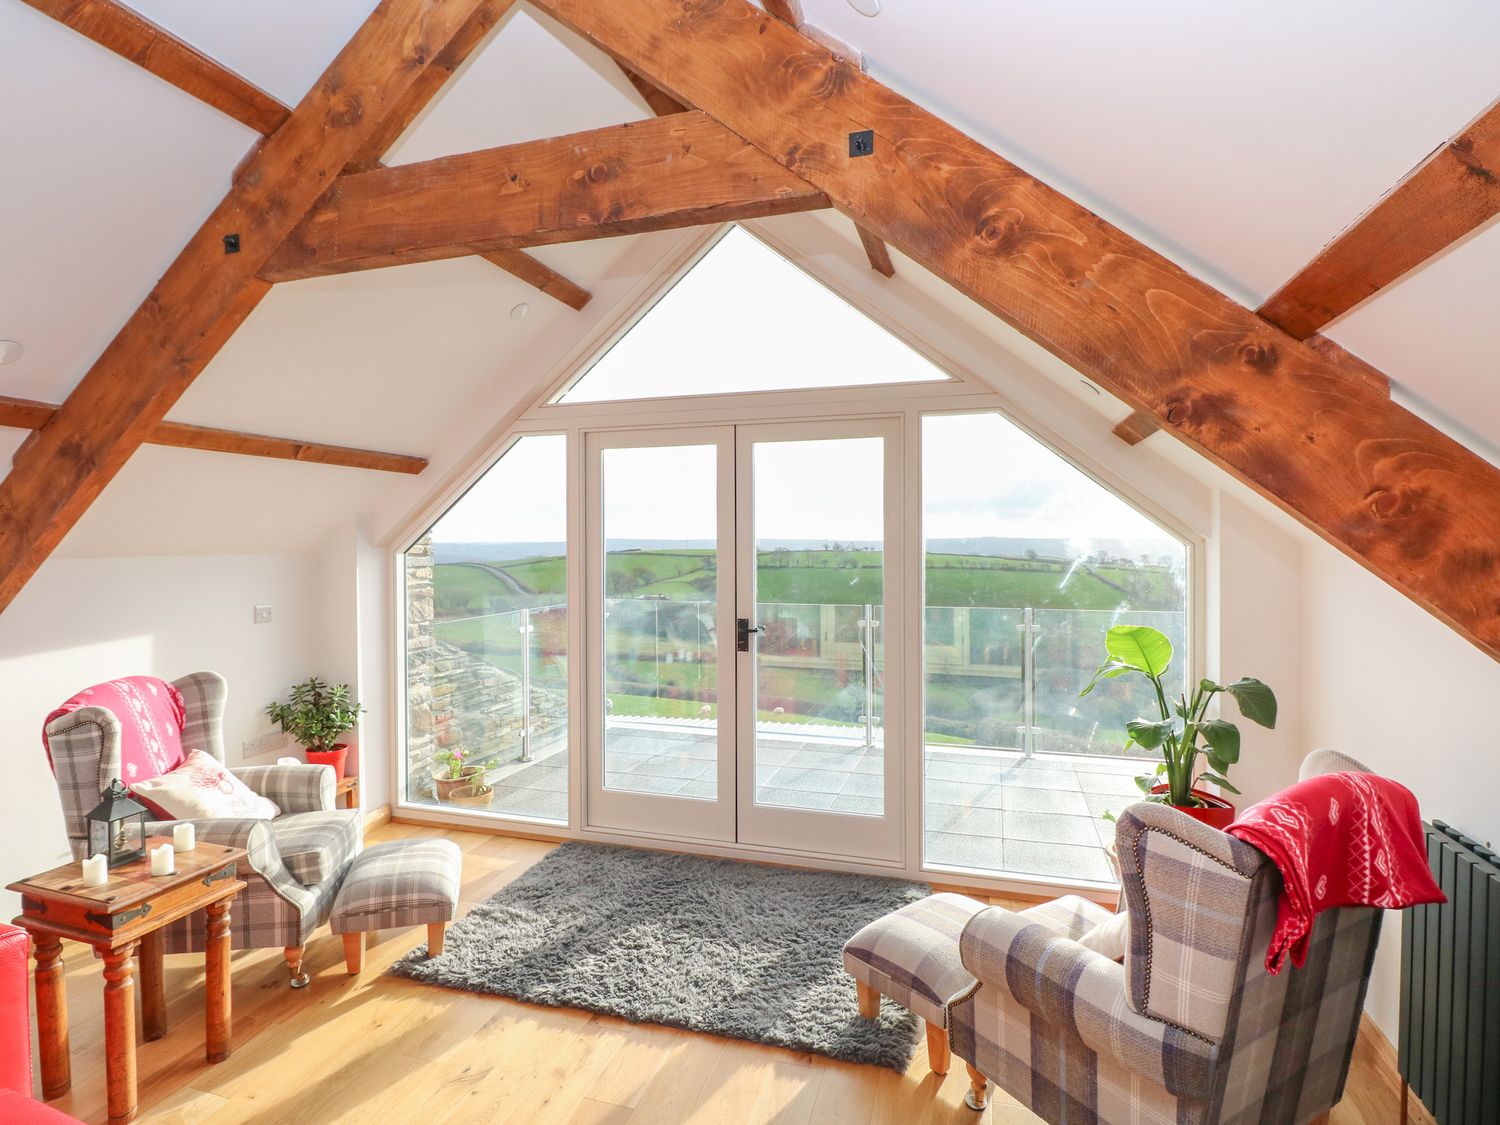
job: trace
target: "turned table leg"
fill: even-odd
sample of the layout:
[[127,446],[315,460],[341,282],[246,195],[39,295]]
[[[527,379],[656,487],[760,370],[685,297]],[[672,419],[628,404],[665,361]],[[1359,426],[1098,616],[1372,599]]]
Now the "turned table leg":
[[138,942],[129,942],[118,948],[102,950],[104,980],[105,1036],[109,1122],[125,1122],[134,1119],[137,1109],[136,1036],[134,989],[135,955]]
[[222,1062],[230,1056],[232,1001],[230,967],[230,898],[206,905],[207,936],[205,956],[206,1059],[210,1063]]
[[142,1033],[145,1040],[154,1041],[164,1037],[168,1031],[163,959],[163,937],[161,929],[143,935],[140,944],[139,967],[141,995]]
[[70,1053],[61,940],[41,935],[35,939],[35,984],[41,1077],[44,1099],[54,1099],[69,1091],[71,1084]]

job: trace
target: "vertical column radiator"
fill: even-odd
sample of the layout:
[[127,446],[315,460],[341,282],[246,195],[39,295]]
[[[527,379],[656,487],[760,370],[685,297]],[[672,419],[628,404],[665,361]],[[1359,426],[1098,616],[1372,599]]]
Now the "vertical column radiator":
[[1425,826],[1429,865],[1448,899],[1446,904],[1415,907],[1404,912],[1398,1061],[1401,1075],[1441,1125],[1494,1125],[1500,1121],[1500,856],[1439,820]]

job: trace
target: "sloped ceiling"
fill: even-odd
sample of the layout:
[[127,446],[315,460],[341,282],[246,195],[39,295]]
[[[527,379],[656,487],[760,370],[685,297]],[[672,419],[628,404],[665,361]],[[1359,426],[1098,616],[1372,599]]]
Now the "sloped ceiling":
[[[1459,0],[1443,6],[1273,2],[1251,6],[1168,0],[1015,5],[948,0],[885,0],[879,17],[863,18],[843,0],[803,0],[809,19],[866,51],[872,72],[1250,306],[1258,303],[1427,154],[1493,100],[1500,8],[1486,0]],[[25,344],[22,360],[0,369],[0,394],[61,400],[227,189],[229,174],[255,138],[244,128],[15,0],[0,0],[0,135],[8,174],[0,178],[0,336]],[[466,413],[504,401],[503,387],[531,388],[538,367],[567,349],[684,239],[676,234],[546,249],[537,256],[597,294],[588,311],[575,313],[477,260],[445,262],[279,286],[172,411],[172,419],[434,456]],[[373,506],[394,484],[382,474],[147,448],[112,483],[61,548],[74,554],[303,549],[336,520]],[[1326,333],[1389,373],[1412,405],[1491,458],[1500,446],[1499,231],[1492,226],[1331,325]],[[612,63],[548,20],[518,8],[387,156],[395,164],[640,118],[649,113]],[[136,1],[138,10],[289,104],[299,99],[373,6],[372,0]],[[166,494],[202,514],[194,527],[154,525],[139,515]],[[0,430],[0,456],[9,455],[22,435]]]

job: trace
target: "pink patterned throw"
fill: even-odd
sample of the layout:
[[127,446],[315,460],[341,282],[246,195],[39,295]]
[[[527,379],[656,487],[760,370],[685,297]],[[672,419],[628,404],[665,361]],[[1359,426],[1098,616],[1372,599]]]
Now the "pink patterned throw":
[[1262,851],[1276,864],[1283,877],[1276,928],[1266,956],[1266,971],[1278,974],[1289,952],[1296,968],[1305,965],[1315,914],[1332,906],[1359,905],[1391,909],[1447,901],[1433,877],[1428,864],[1418,804],[1413,794],[1399,783],[1373,774],[1345,772],[1310,778],[1248,808],[1225,831]]
[[185,758],[181,737],[185,716],[183,700],[177,688],[169,682],[152,677],[131,676],[96,685],[79,692],[47,716],[44,725],[44,746],[52,763],[50,747],[46,745],[45,724],[85,707],[99,707],[109,710],[120,723],[120,758],[121,780],[130,788],[136,781],[159,776],[176,768]]

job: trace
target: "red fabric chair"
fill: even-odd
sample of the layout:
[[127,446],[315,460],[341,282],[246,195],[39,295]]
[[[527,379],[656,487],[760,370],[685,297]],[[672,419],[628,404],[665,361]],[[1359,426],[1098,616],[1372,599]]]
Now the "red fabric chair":
[[32,1098],[32,1070],[31,1023],[28,1000],[28,969],[30,942],[24,930],[0,923],[0,1120],[9,1124],[76,1122],[75,1118],[66,1115]]

